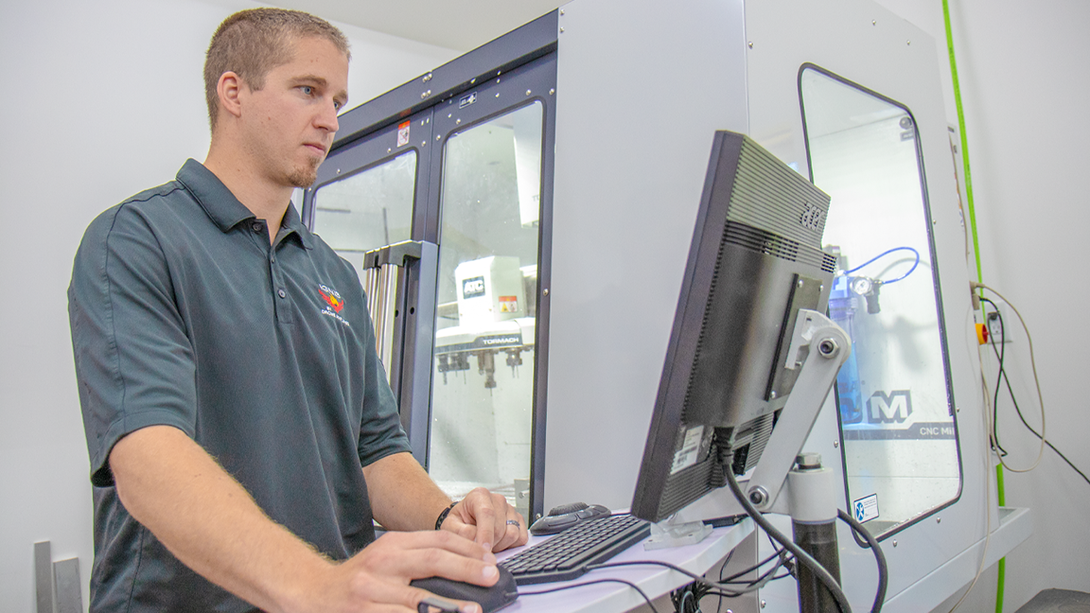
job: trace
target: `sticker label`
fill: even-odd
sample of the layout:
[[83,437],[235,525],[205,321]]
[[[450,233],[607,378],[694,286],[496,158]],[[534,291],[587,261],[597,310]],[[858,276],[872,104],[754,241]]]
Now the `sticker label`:
[[696,464],[699,458],[699,454],[704,432],[704,425],[697,425],[686,430],[681,448],[675,451],[675,455],[671,471],[671,475]]
[[879,517],[879,512],[877,494],[872,495],[855,500],[853,504],[853,511],[856,520],[862,523]]
[[398,125],[397,140],[397,148],[408,144],[410,137],[410,129],[411,121],[405,121]]
[[498,298],[501,313],[514,313],[518,312],[518,302],[516,296],[501,296]]
[[459,101],[459,109],[460,109],[475,103],[477,100],[477,91],[470,94],[462,97]]

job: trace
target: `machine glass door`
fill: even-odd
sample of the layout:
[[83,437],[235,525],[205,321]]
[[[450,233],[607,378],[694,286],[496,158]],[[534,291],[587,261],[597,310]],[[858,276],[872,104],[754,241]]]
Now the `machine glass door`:
[[314,196],[314,216],[311,229],[358,270],[362,266],[364,253],[377,248],[410,239],[418,159],[417,151],[411,149],[386,160],[319,188]]
[[368,310],[376,331],[376,349],[392,386],[396,388],[399,370],[394,363],[395,349],[401,339],[395,339],[395,317],[398,312],[400,267],[396,265],[376,266],[366,265],[366,253],[410,239],[418,161],[417,151],[411,149],[320,188],[315,193],[313,231],[319,235],[357,270],[366,293]]
[[[504,495],[526,515],[531,459],[534,395],[534,361],[544,114],[542,100],[532,100],[517,107],[490,111],[488,104],[499,104],[500,94],[485,89],[463,99],[460,106],[436,111],[436,133],[441,134],[444,123],[451,129],[442,149],[436,332],[428,464],[431,477],[455,499],[479,485]],[[472,108],[465,102],[479,99]]]
[[848,508],[875,535],[886,536],[957,500],[961,490],[961,467],[937,265],[934,252],[919,136],[912,113],[905,106],[808,64],[800,71],[799,82],[811,175],[815,184],[833,197],[825,230],[826,249],[838,254],[838,265],[829,305],[830,316],[852,337],[852,355],[840,370],[835,388],[842,437]]
[[312,231],[319,235],[357,270],[366,293],[368,310],[375,327],[376,349],[387,372],[415,458],[423,464],[426,459],[427,423],[435,281],[436,245],[422,239],[424,211],[428,208],[432,117],[430,108],[392,125],[388,125],[335,150],[319,168],[315,186],[306,192],[302,215]]

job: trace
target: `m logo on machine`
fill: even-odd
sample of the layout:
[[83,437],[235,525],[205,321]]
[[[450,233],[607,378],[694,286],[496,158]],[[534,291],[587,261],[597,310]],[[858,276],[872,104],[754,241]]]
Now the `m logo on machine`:
[[468,299],[483,296],[485,293],[485,284],[483,275],[463,280],[462,289],[462,294],[464,299]]
[[888,395],[880,391],[876,391],[867,402],[868,408],[866,414],[868,423],[904,423],[912,412],[911,397],[909,390],[892,390]]

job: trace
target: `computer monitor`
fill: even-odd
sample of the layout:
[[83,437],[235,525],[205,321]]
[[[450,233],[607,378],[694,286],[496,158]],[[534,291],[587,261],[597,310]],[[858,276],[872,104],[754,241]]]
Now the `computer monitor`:
[[[742,476],[759,461],[774,428],[786,427],[778,421],[801,370],[786,358],[800,308],[825,313],[835,269],[835,258],[820,249],[830,198],[801,175],[743,134],[721,131],[715,134],[711,155],[631,511],[639,518],[658,523],[725,483],[725,469]],[[796,438],[800,446],[813,421]]]

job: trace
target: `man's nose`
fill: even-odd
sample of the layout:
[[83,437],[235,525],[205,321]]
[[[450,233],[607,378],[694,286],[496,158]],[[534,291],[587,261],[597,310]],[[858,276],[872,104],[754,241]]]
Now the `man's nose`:
[[316,119],[316,127],[322,128],[331,132],[336,132],[339,127],[339,123],[337,115],[337,107],[332,101],[323,106],[323,110]]

